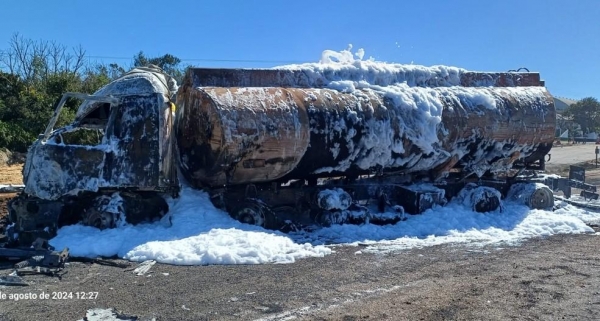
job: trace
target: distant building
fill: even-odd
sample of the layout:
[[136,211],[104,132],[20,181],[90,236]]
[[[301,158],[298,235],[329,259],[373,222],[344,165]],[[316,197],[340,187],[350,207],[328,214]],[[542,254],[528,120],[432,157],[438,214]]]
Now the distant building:
[[558,97],[554,96],[554,102],[557,113],[561,113],[565,110],[571,105],[577,102],[577,100],[570,99],[561,97]]
[[578,102],[577,100],[570,99],[562,97],[554,97],[555,108],[557,112],[556,125],[556,136],[563,138],[569,138],[582,139],[582,141],[594,141],[598,140],[599,134],[594,132],[583,132],[580,125],[576,123],[569,117],[565,117],[562,113],[570,106]]
[[555,136],[563,138],[567,138],[581,135],[581,127],[573,121],[570,117],[566,117],[558,113],[556,116],[556,134]]
[[566,138],[576,136],[580,136],[584,133],[581,132],[581,127],[577,124],[570,118],[563,116],[562,113],[571,105],[577,102],[576,100],[560,97],[553,97],[555,106],[557,112],[556,137]]

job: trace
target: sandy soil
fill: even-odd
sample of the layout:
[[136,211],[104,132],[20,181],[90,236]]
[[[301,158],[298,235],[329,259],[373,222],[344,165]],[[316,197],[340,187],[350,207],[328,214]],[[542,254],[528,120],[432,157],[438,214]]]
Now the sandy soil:
[[0,166],[0,184],[23,184],[22,177],[22,172],[23,164],[15,164],[17,165]]
[[[0,184],[15,184],[22,185],[22,164],[15,164],[17,165],[4,166],[0,166]],[[14,193],[0,193],[0,235],[4,233],[5,220],[8,213],[7,208],[7,202],[17,194]]]

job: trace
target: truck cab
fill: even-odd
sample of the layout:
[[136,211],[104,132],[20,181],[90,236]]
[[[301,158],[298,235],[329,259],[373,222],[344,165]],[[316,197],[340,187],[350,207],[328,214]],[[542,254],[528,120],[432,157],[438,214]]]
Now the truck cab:
[[[48,226],[46,221],[53,221],[50,229],[59,228],[61,222],[82,219],[76,212],[82,211],[94,217],[82,218],[99,227],[108,227],[115,224],[114,220],[106,220],[106,212],[110,204],[123,203],[123,195],[143,195],[142,198],[157,199],[157,194],[170,192],[178,188],[177,172],[172,161],[172,129],[174,105],[170,102],[177,89],[176,81],[155,66],[135,68],[91,95],[76,93],[64,93],[45,131],[29,148],[23,174],[25,187],[23,193],[9,205],[13,222],[18,222],[15,227],[18,231],[33,230]],[[53,129],[64,104],[70,97],[83,100],[72,123],[62,128]],[[95,215],[90,212],[102,212]]]

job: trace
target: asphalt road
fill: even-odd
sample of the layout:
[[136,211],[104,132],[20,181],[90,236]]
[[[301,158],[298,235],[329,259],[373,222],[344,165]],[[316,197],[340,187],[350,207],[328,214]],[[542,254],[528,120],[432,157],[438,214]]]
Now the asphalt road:
[[589,143],[585,144],[579,144],[570,146],[558,147],[553,147],[550,152],[551,158],[549,162],[546,163],[549,165],[566,165],[578,163],[593,160],[595,160],[595,150],[596,146],[600,146],[593,143]]
[[[597,320],[600,315],[600,253],[598,249],[600,238],[596,235],[560,235],[542,239],[534,239],[516,247],[473,248],[448,245],[409,250],[388,254],[357,254],[361,247],[338,247],[334,254],[321,258],[304,259],[292,264],[233,266],[175,266],[156,264],[147,275],[138,276],[129,269],[77,262],[71,262],[62,278],[35,275],[24,277],[31,284],[26,287],[0,287],[0,320],[80,320],[91,308],[114,308],[124,314],[137,316],[141,320],[444,320]],[[38,299],[1,299],[3,295],[16,294],[38,294]],[[76,293],[98,293],[94,298],[77,298]],[[39,299],[41,292],[51,295],[49,299]]]

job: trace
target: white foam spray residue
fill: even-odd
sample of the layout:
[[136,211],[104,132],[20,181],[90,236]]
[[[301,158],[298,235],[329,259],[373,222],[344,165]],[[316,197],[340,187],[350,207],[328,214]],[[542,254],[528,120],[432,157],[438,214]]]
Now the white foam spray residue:
[[60,229],[57,236],[49,241],[57,250],[68,246],[72,255],[89,257],[104,256],[116,256],[135,261],[155,260],[162,263],[182,265],[288,263],[307,257],[321,257],[332,253],[331,247],[322,245],[346,245],[369,244],[362,252],[387,252],[452,243],[478,246],[494,244],[501,245],[517,245],[524,240],[536,237],[545,237],[557,234],[577,234],[594,232],[586,223],[600,221],[600,213],[589,211],[558,202],[559,209],[555,211],[532,210],[525,206],[512,202],[504,202],[503,210],[484,214],[475,212],[460,201],[453,201],[445,206],[436,207],[419,215],[409,215],[406,220],[393,225],[380,226],[371,224],[355,225],[337,225],[308,232],[286,234],[240,223],[212,205],[207,194],[185,187],[179,199],[169,201],[172,210],[161,221],[150,224],[127,225],[105,230],[79,225],[66,226]]
[[[353,165],[366,169],[382,166],[387,168],[408,165],[413,171],[426,170],[446,162],[454,155],[460,158],[470,153],[466,150],[452,150],[452,155],[441,147],[440,133],[447,129],[442,125],[442,114],[445,108],[452,109],[454,104],[465,108],[467,118],[471,115],[482,115],[489,112],[499,114],[497,119],[507,118],[502,115],[505,96],[520,102],[525,106],[540,106],[540,97],[545,97],[545,89],[541,87],[521,87],[493,88],[495,81],[492,76],[487,80],[479,80],[476,87],[461,86],[461,77],[468,71],[461,68],[439,65],[431,67],[380,62],[373,59],[363,60],[365,50],[359,49],[354,55],[349,48],[340,52],[329,50],[324,51],[319,62],[279,66],[274,68],[301,72],[308,77],[307,83],[321,86],[356,96],[359,102],[364,97],[378,97],[392,101],[379,108],[390,109],[394,116],[390,119],[380,120],[371,119],[365,126],[368,130],[356,144],[348,144],[350,156],[344,160],[340,160],[336,166],[318,169],[315,173],[343,171]],[[515,151],[500,150],[504,154],[482,153],[466,164],[465,168],[478,174],[489,169],[504,169],[499,165],[488,164],[489,159],[497,156],[508,157]],[[420,149],[423,155],[431,154],[425,159],[411,155],[399,157],[391,153],[404,153],[402,142],[393,137],[401,137]],[[373,108],[368,104],[360,102],[357,106],[345,108]],[[339,148],[332,146],[331,153],[336,159],[339,154]],[[526,151],[526,146],[516,144],[513,150]],[[308,99],[318,92],[307,92]],[[347,141],[351,140],[354,135],[349,131]],[[455,102],[444,107],[444,102]],[[545,117],[542,110],[539,115]]]
[[[529,238],[565,234],[590,233],[594,231],[585,223],[600,220],[600,214],[557,202],[560,209],[555,211],[533,210],[513,202],[505,202],[502,211],[483,214],[477,213],[461,202],[454,201],[443,207],[436,207],[420,215],[408,216],[406,220],[393,225],[379,226],[370,224],[356,225],[338,225],[313,231],[285,234],[238,222],[213,206],[206,193],[185,187],[179,199],[169,201],[170,211],[161,221],[150,224],[130,225],[104,230],[78,225],[62,227],[50,244],[59,249],[69,247],[72,255],[92,257],[99,256],[116,256],[135,261],[155,260],[164,263],[187,265],[220,264],[291,263],[300,258],[325,256],[332,253],[330,245],[344,245],[368,244],[365,252],[386,252],[451,243],[475,245],[506,244],[516,245]],[[354,55],[348,50],[340,53],[326,51],[320,63],[286,66],[277,68],[302,69],[313,73],[315,79],[320,79],[331,88],[346,90],[357,89],[383,91],[407,111],[418,111],[422,120],[409,126],[405,130],[416,130],[414,126],[422,126],[422,130],[413,134],[423,149],[435,142],[432,128],[439,123],[441,109],[428,92],[427,85],[446,86],[449,93],[458,97],[466,95],[466,99],[488,108],[494,108],[493,101],[482,91],[475,92],[464,88],[450,88],[459,84],[463,69],[443,66],[426,67],[410,65],[387,64],[371,60],[362,60],[365,51],[360,50]]]
[[460,75],[468,70],[460,68],[440,65],[428,67],[417,65],[409,65],[376,61],[372,58],[363,60],[364,50],[360,49],[353,55],[351,45],[348,49],[338,52],[331,50],[323,51],[321,60],[316,63],[293,64],[274,67],[274,69],[304,70],[311,79],[311,83],[320,83],[329,84],[330,88],[337,85],[341,88],[348,85],[348,89],[356,88],[355,86],[367,87],[372,86],[386,86],[396,84],[405,83],[409,86],[453,86],[460,85]]
[[160,221],[152,224],[126,225],[111,229],[102,230],[92,227],[80,225],[67,226],[60,229],[57,236],[50,241],[53,246],[61,249],[68,246],[72,255],[89,257],[104,256],[116,256],[135,261],[157,260],[157,262],[181,265],[285,263],[292,263],[298,258],[323,256],[332,253],[327,247],[296,242],[287,235],[280,232],[266,230],[260,227],[243,224],[233,219],[226,213],[214,207],[205,192],[185,187],[177,200],[169,199],[170,212]]
[[586,222],[593,222],[600,219],[600,214],[571,206],[561,202],[556,202],[561,208],[555,211],[532,210],[525,206],[511,202],[504,202],[502,210],[489,213],[478,213],[459,201],[452,201],[448,205],[428,210],[420,215],[409,215],[407,220],[393,225],[382,226],[370,225],[357,226],[345,225],[332,226],[309,234],[300,233],[296,236],[299,241],[309,241],[316,244],[321,242],[353,245],[364,244],[369,245],[360,252],[383,253],[446,244],[460,244],[474,246],[494,245],[515,246],[528,239],[536,237],[545,237],[558,234],[570,234],[593,233],[593,229],[586,225]]

